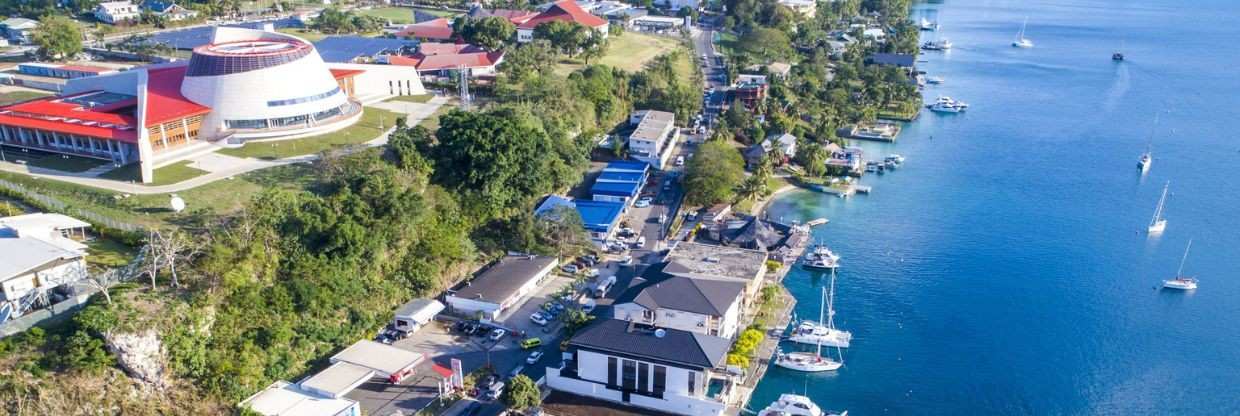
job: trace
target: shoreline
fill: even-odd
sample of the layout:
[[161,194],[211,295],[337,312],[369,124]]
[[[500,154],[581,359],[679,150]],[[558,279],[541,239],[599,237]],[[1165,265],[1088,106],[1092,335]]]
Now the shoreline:
[[764,215],[766,210],[771,202],[781,195],[797,189],[801,189],[801,186],[790,183],[778,189],[773,192],[761,201],[755,204],[752,210],[752,215],[758,218],[765,218]]

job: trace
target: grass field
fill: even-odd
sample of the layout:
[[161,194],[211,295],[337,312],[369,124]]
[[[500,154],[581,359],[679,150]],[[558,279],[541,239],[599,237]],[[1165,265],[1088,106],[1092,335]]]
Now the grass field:
[[49,93],[46,93],[34,91],[13,91],[9,92],[0,93],[0,105],[6,105],[18,102],[50,95]]
[[[640,71],[647,62],[656,57],[684,46],[680,39],[633,32],[627,32],[622,35],[609,37],[609,44],[606,54],[597,60],[597,63],[610,66],[630,72]],[[578,59],[561,61],[555,70],[557,74],[565,75],[583,67],[585,63]]]
[[403,115],[394,112],[372,107],[366,107],[361,119],[351,126],[338,131],[305,138],[270,142],[256,142],[248,144],[240,148],[220,150],[218,153],[239,157],[250,157],[271,160],[316,153],[336,147],[359,144],[375,139],[384,131],[394,125],[396,119]]
[[[173,184],[197,177],[208,173],[208,172],[188,166],[192,162],[187,160],[155,169],[153,173],[154,177],[154,182],[145,185],[156,186]],[[99,177],[101,178],[126,182],[136,182],[140,181],[140,169],[139,164],[133,163],[112,170],[104,173]]]
[[28,166],[50,169],[67,172],[83,172],[102,165],[110,163],[108,161],[90,158],[65,155],[41,154],[41,157],[28,157],[22,153],[15,156],[10,152],[11,160],[25,160]]
[[726,55],[732,55],[736,49],[739,41],[737,36],[735,34],[727,32],[716,32],[718,36],[715,43],[717,52]]
[[442,17],[451,17],[456,15],[457,13],[451,11],[429,8],[388,7],[380,7],[367,10],[358,10],[357,14],[377,17],[389,20],[393,23],[401,24],[399,23],[407,24],[414,23],[413,14],[413,10],[418,10],[422,12]]
[[432,94],[424,94],[420,95],[396,96],[387,101],[398,101],[418,103],[425,103],[430,101],[436,95]]
[[328,36],[314,29],[292,28],[282,28],[276,30],[279,32],[299,37],[311,42],[316,42]]

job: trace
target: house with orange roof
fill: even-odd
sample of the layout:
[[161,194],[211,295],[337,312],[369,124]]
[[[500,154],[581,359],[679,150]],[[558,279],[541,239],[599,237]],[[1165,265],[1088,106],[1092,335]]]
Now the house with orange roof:
[[449,76],[453,71],[468,70],[470,75],[476,77],[489,77],[495,75],[497,66],[503,61],[504,51],[488,51],[475,45],[463,44],[437,43],[428,42],[420,44],[417,52],[410,56],[389,55],[384,57],[390,65],[414,66],[422,77],[438,77]]
[[555,21],[561,21],[577,23],[595,30],[597,34],[606,37],[608,33],[608,20],[591,14],[580,7],[575,0],[559,0],[542,12],[517,26],[518,42],[531,42],[534,38],[534,31],[539,25]]

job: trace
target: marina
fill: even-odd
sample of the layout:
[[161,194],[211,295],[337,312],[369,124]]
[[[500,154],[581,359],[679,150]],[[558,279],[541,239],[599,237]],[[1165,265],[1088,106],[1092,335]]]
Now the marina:
[[[934,53],[923,54],[917,69],[951,80],[951,96],[971,103],[967,117],[924,117],[903,125],[898,144],[877,141],[855,142],[869,157],[897,152],[917,160],[884,174],[865,177],[866,185],[883,187],[883,192],[864,198],[843,199],[817,192],[789,192],[768,204],[769,216],[793,219],[831,218],[831,226],[815,228],[812,235],[849,259],[839,270],[836,323],[854,334],[844,365],[836,371],[807,373],[779,369],[768,371],[747,408],[761,409],[785,394],[801,394],[824,408],[847,409],[854,414],[1237,414],[1240,408],[1229,393],[1240,380],[1240,358],[1230,340],[1240,337],[1240,331],[1219,317],[1240,313],[1238,280],[1213,277],[1231,274],[1240,255],[1240,236],[1219,230],[1240,230],[1240,206],[1233,195],[1237,150],[1226,127],[1210,120],[1226,119],[1230,92],[1238,83],[1224,75],[1240,46],[1218,41],[1240,36],[1240,27],[1213,25],[1240,10],[1236,4],[1212,3],[1171,18],[1160,12],[1178,6],[1165,0],[1140,3],[1155,15],[1137,13],[1118,2],[1087,3],[1071,0],[1062,7],[992,6],[978,2],[915,5],[913,23],[939,9],[952,10],[952,25],[939,30],[957,44],[949,59]],[[1191,100],[1193,111],[1164,112],[1161,123],[1176,131],[1174,144],[1158,147],[1159,169],[1132,174],[1146,144],[1152,106],[1182,108]],[[813,318],[829,274],[797,267],[783,282],[798,299],[797,316]],[[1154,236],[1146,232],[1167,180],[1176,181],[1176,192],[1167,191],[1163,218],[1177,223]],[[1052,106],[1029,106],[1029,92],[1056,91]],[[1208,44],[1207,71],[1194,73],[1177,64],[1202,57]],[[1026,49],[1009,45],[1027,15],[1025,39],[1040,47]],[[1179,276],[1209,282],[1197,290],[1173,288]],[[1083,7],[1105,7],[1113,15],[1102,20],[1078,12]],[[1129,62],[1119,65],[1107,58],[1123,40]],[[1162,361],[1155,375],[1147,363],[1150,356],[1180,357]],[[1189,39],[1203,40],[1181,49],[1164,46]],[[1200,91],[1201,96],[1175,97],[1174,91]],[[1192,385],[1191,392],[1159,388]],[[1172,320],[1177,334],[1166,336]],[[927,105],[939,94],[931,88]],[[1162,392],[1151,402],[1149,391]]]

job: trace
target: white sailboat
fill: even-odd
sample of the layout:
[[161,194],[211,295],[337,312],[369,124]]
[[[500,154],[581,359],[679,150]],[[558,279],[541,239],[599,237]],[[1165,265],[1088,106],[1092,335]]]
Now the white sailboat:
[[1192,240],[1190,239],[1183,255],[1175,278],[1163,281],[1163,288],[1179,290],[1196,290],[1199,281],[1194,277],[1184,276],[1182,272],[1190,247],[1191,249]]
[[803,344],[819,344],[832,347],[849,348],[852,335],[850,332],[835,328],[833,318],[835,312],[833,306],[834,290],[836,277],[833,270],[831,278],[830,293],[824,288],[822,303],[820,307],[820,316],[818,322],[805,320],[800,323],[789,338],[790,341]]
[[925,31],[934,31],[939,28],[939,24],[924,17],[921,17],[919,24],[919,29]]
[[1015,40],[1011,43],[1013,47],[1022,48],[1031,48],[1034,46],[1033,42],[1029,39],[1025,37],[1025,33],[1028,19],[1026,18],[1023,23],[1019,33]]
[[1152,142],[1154,135],[1154,130],[1156,130],[1158,124],[1159,114],[1155,113],[1154,127],[1151,131],[1148,139],[1147,140],[1147,148],[1140,158],[1137,166],[1141,174],[1145,174],[1150,170],[1152,163],[1152,154],[1151,150],[1152,146]]
[[1164,208],[1169,187],[1169,180],[1165,185],[1153,217],[1147,229],[1149,234],[1160,234],[1165,230],[1167,221],[1163,216]]
[[822,410],[807,397],[801,395],[791,394],[782,394],[777,401],[773,402],[764,409],[758,413],[758,416],[847,416],[847,411],[840,413],[829,413]]
[[795,371],[810,372],[818,372],[833,371],[842,367],[842,361],[836,361],[821,355],[821,344],[818,344],[816,352],[778,352],[775,361],[775,365]]

